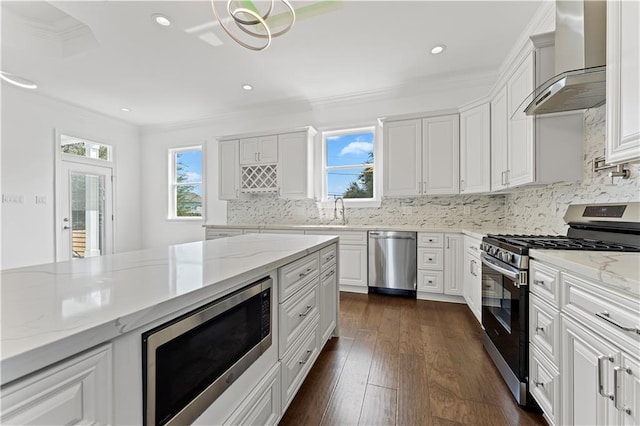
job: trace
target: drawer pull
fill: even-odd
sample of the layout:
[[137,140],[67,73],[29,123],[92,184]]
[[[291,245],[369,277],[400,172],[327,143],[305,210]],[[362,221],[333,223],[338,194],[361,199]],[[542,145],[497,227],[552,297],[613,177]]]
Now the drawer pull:
[[435,240],[431,239],[428,239],[428,242],[432,242]]
[[631,415],[631,409],[626,406],[620,407],[619,404],[619,389],[622,384],[622,380],[619,376],[623,373],[632,374],[632,370],[619,366],[614,368],[614,396],[613,394],[614,405],[617,410],[624,412],[628,415]]
[[638,334],[640,334],[640,327],[626,327],[621,325],[614,321],[610,318],[610,314],[606,311],[603,312],[594,314],[598,317],[623,330],[628,332],[632,332]]
[[325,263],[330,261],[334,259],[335,258],[335,254],[332,254],[325,259]]
[[607,360],[613,363],[615,359],[611,356],[603,356],[598,356],[597,365],[597,377],[598,391],[601,396],[609,399],[614,400],[614,395],[604,393],[603,377],[603,371],[602,362]]
[[544,327],[540,327],[536,326],[535,329],[536,333],[537,332],[539,331],[544,332]]
[[307,270],[306,271],[299,274],[299,277],[302,278],[308,275],[312,272],[312,268],[307,268]]
[[307,305],[306,309],[304,313],[299,313],[300,318],[301,317],[304,317],[308,315],[311,311],[314,308],[310,305]]
[[309,349],[306,351],[306,355],[305,358],[299,361],[299,364],[303,365],[307,363],[311,355],[312,351],[313,350]]
[[428,258],[428,261],[433,261],[433,258]]
[[540,387],[544,388],[545,386],[546,385],[542,382],[539,382],[535,381],[534,383],[536,387]]
[[332,270],[328,272],[324,277],[324,279],[326,279],[330,277],[335,274],[335,270]]
[[434,282],[431,280],[429,280],[428,283],[431,284]]
[[544,280],[538,280],[534,279],[534,284],[537,285],[541,285],[541,286],[545,284]]

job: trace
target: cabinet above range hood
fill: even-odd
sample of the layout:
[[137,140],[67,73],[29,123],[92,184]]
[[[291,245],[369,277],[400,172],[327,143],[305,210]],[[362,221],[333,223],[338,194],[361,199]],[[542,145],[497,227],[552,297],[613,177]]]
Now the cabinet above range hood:
[[555,76],[537,88],[525,102],[529,105],[523,110],[528,115],[538,115],[597,107],[605,103],[606,83],[606,1],[596,0],[556,0],[555,63]]

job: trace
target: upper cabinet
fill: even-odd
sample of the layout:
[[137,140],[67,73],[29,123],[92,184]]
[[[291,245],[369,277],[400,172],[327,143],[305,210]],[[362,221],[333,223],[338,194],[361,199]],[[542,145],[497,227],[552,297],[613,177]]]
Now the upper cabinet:
[[613,164],[626,162],[640,159],[640,101],[640,3],[636,1],[607,1],[607,58],[606,81],[606,124],[607,128],[606,147],[606,161]]
[[528,51],[510,74],[505,84],[491,100],[491,190],[494,191],[526,185],[550,183],[564,181],[578,181],[582,179],[583,123],[584,119],[582,111],[534,116],[526,116],[524,110],[530,95],[537,85],[553,76],[553,36],[547,34],[532,38],[536,47]]
[[278,163],[278,135],[267,135],[269,136],[264,136],[245,138],[240,139],[240,164],[244,165],[249,164],[263,164]]
[[384,123],[383,157],[383,195],[388,196],[412,196],[432,194],[454,194],[459,192],[459,114],[452,114],[418,119],[394,121],[388,121]]
[[490,118],[490,105],[487,103],[460,113],[460,193],[466,194],[488,192],[491,190],[490,180],[491,176],[490,161],[491,137]]
[[219,141],[219,199],[228,200],[238,199],[243,194],[268,193],[278,194],[282,198],[313,198],[313,192],[311,175],[313,168],[313,139],[316,133],[315,129],[310,127],[287,133],[273,134],[265,136],[248,136],[226,137]]

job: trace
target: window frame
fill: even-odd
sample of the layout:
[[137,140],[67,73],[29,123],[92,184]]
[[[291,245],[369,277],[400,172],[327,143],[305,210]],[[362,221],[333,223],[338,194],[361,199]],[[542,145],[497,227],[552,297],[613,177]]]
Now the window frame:
[[380,207],[381,203],[380,185],[379,185],[381,173],[381,161],[380,156],[382,152],[379,137],[380,133],[379,126],[373,124],[354,127],[347,127],[323,130],[321,133],[321,154],[320,158],[321,164],[319,168],[320,192],[319,203],[321,207],[334,207],[335,202],[335,198],[329,198],[328,193],[328,171],[357,167],[370,163],[348,165],[344,166],[327,166],[327,137],[359,133],[369,132],[373,133],[373,148],[374,160],[372,164],[374,172],[373,175],[373,198],[343,198],[345,206],[351,208],[363,208]]
[[[193,145],[177,147],[168,149],[168,207],[167,220],[174,221],[205,221],[206,200],[205,199],[206,194],[205,185],[206,180],[205,173],[205,164],[206,164],[204,143],[203,144]],[[177,216],[177,200],[176,191],[178,186],[195,185],[200,185],[202,192],[201,198],[202,203],[200,216]],[[200,151],[201,155],[201,180],[197,182],[180,183],[176,182],[177,175],[176,172],[177,164],[176,160],[179,153],[189,151]]]

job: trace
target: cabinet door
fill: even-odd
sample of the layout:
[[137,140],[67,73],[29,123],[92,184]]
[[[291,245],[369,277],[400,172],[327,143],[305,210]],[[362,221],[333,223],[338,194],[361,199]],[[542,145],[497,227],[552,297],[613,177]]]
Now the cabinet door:
[[239,182],[239,151],[238,140],[232,140],[230,141],[223,141],[219,142],[219,154],[218,177],[219,190],[218,197],[222,200],[230,200],[238,198]]
[[384,124],[383,155],[383,196],[408,196],[419,195],[422,191],[422,139],[421,120],[405,120],[407,121],[389,122]]
[[367,288],[367,246],[353,245],[341,245],[339,247],[339,266],[340,285],[350,285]]
[[268,136],[262,136],[258,138],[258,142],[257,157],[259,163],[278,163],[278,135],[270,135]]
[[607,58],[606,81],[607,136],[606,157],[608,163],[620,163],[640,158],[640,87],[640,25],[640,3],[636,1],[607,1]]
[[490,177],[491,173],[490,166],[490,108],[489,104],[484,104],[460,114],[460,193],[481,193],[490,191]]
[[[562,375],[562,424],[591,425],[620,424],[620,418],[612,400],[613,394],[613,374],[614,366],[619,365],[620,355],[614,347],[591,332],[569,319],[563,317],[561,321],[562,325]],[[602,389],[598,388],[601,383]]]
[[479,265],[479,261],[470,252],[465,252],[464,257],[462,279],[463,277],[463,293],[466,301],[469,307],[480,323],[481,321],[481,278]]
[[281,135],[278,138],[280,157],[278,163],[278,178],[281,198],[301,199],[310,197],[309,188],[309,161],[308,157],[309,153],[307,141],[307,134],[303,132]]
[[463,282],[462,270],[463,258],[463,234],[445,234],[444,265],[444,293],[451,295],[458,295],[462,296],[464,287]]
[[615,373],[619,376],[618,384],[620,382],[622,394],[618,396],[619,400],[618,407],[622,411],[623,421],[623,426],[640,425],[640,363],[631,358],[627,355],[623,353],[622,368]]
[[322,272],[320,279],[320,324],[321,342],[322,346],[331,336],[336,326],[336,309],[337,281],[336,266],[335,264],[327,270]]
[[459,115],[454,115],[426,118],[422,120],[422,138],[423,142],[422,155],[422,172],[424,189],[423,194],[455,194],[459,192]]
[[258,163],[258,140],[257,136],[252,138],[246,138],[240,139],[239,144],[240,149],[239,154],[240,164],[254,164]]
[[531,93],[534,89],[535,61],[535,53],[531,52],[510,78],[507,83],[508,111],[509,118],[508,131],[508,148],[509,164],[508,181],[510,187],[531,183],[535,181],[534,117],[524,115],[522,103]]
[[508,119],[507,96],[507,89],[505,85],[496,95],[491,102],[491,191],[497,191],[507,188],[508,152]]

